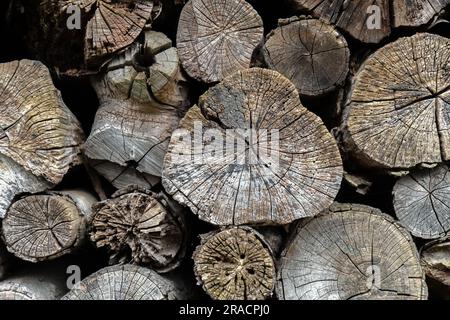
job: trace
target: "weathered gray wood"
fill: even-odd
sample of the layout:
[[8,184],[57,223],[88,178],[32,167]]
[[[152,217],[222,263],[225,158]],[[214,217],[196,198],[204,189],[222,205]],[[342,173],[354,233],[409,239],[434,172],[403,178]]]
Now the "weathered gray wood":
[[350,153],[360,160],[365,166],[382,168],[392,171],[407,170],[417,165],[435,164],[450,159],[450,119],[447,111],[450,106],[450,89],[448,81],[450,74],[449,62],[450,48],[450,40],[441,36],[423,33],[419,33],[411,37],[402,38],[378,50],[364,63],[355,77],[343,119],[342,128],[345,144]]
[[318,96],[334,90],[344,82],[348,72],[350,52],[344,37],[330,25],[318,19],[302,18],[293,17],[289,19],[283,19],[279,21],[279,27],[272,31],[266,38],[264,54],[266,62],[271,68],[280,72],[293,82],[301,95]]
[[346,172],[344,170],[344,174],[343,177],[345,182],[355,189],[356,192],[362,195],[366,195],[371,188],[372,186],[372,182],[366,177],[359,174],[355,174]]
[[276,291],[279,299],[320,299],[427,299],[427,290],[424,274],[420,265],[418,252],[411,237],[405,229],[377,209],[361,205],[336,203],[326,212],[318,217],[306,220],[297,227],[290,242],[281,257]]
[[145,189],[133,186],[117,191],[110,199],[94,204],[94,214],[90,230],[91,236],[97,247],[106,247],[110,253],[112,263],[119,261],[125,261],[150,266],[158,272],[167,272],[178,266],[185,254],[187,235],[184,214],[180,208],[169,204],[167,198],[161,194],[157,194]]
[[72,252],[81,246],[86,237],[86,227],[91,214],[91,206],[96,200],[93,196],[83,190],[69,190],[28,196],[18,199],[9,207],[2,224],[2,236],[9,252],[26,261],[36,262],[50,260]]
[[195,265],[194,270],[199,283],[213,299],[226,300],[260,300],[271,296],[275,283],[276,271],[271,249],[262,236],[254,230],[248,227],[232,227],[216,232],[212,232],[201,236],[201,243],[197,248],[193,256]]
[[[165,158],[162,183],[168,193],[177,201],[187,206],[203,220],[217,225],[244,224],[285,224],[299,218],[316,215],[331,204],[339,189],[342,176],[342,163],[336,143],[319,118],[301,105],[297,91],[292,83],[278,72],[266,69],[252,68],[237,73],[227,78],[200,97],[199,106],[192,107],[180,124],[179,131],[173,135]],[[208,135],[215,135],[215,144]]]
[[427,239],[434,239],[444,236],[450,232],[450,179],[449,168],[445,165],[440,165],[434,168],[414,171],[397,181],[393,189],[394,207],[396,215],[402,224],[415,236]]
[[450,243],[449,238],[443,238],[438,240],[432,241],[426,244],[421,250],[421,260],[422,266],[427,276],[450,288]]
[[160,275],[154,271],[146,268],[133,265],[118,265],[104,268],[98,271],[84,279],[62,298],[64,300],[172,300],[185,299],[189,297],[188,288],[167,278]]
[[117,188],[122,188],[135,184],[150,188],[159,183],[164,155],[172,132],[176,127],[188,104],[188,94],[180,68],[177,52],[175,48],[171,47],[171,41],[163,34],[149,30],[145,35],[143,43],[136,43],[132,46],[122,55],[111,61],[105,74],[93,78],[93,83],[99,97],[101,104],[96,116],[91,133],[86,142],[85,153],[96,170]]
[[190,0],[183,8],[178,25],[177,38],[177,47],[180,53],[180,58],[184,68],[189,75],[197,80],[209,83],[219,81],[235,72],[249,67],[253,52],[258,45],[263,42],[263,23],[257,12],[245,0],[230,0],[225,2],[221,0]]
[[433,17],[437,16],[446,6],[450,4],[450,0],[431,0],[433,1],[425,0],[396,0],[392,1],[392,5],[394,18],[394,27],[405,26],[419,26],[427,23],[431,21]]

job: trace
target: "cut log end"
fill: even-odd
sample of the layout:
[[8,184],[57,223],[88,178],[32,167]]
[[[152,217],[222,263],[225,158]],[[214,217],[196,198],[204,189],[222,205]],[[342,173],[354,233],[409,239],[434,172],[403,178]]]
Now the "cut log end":
[[178,25],[177,40],[177,46],[183,66],[190,76],[205,83],[217,82],[239,70],[249,67],[253,52],[257,46],[263,42],[263,23],[257,12],[246,2],[242,0],[230,0],[225,3],[220,0],[191,0],[183,8]]
[[291,19],[287,21],[280,21],[280,26],[269,34],[266,40],[264,53],[266,62],[271,68],[280,72],[292,81],[299,91],[300,95],[314,96],[318,96],[333,90],[343,83],[348,72],[350,52],[347,45],[345,38],[330,25],[322,21],[315,19]]
[[275,283],[275,266],[271,251],[260,235],[251,229],[246,227],[233,227],[219,232],[202,236],[202,243],[196,250],[193,257],[195,265],[194,270],[199,281],[202,285],[204,289],[213,299],[228,300],[260,300],[271,296]]
[[91,228],[91,239],[96,243],[97,247],[106,247],[111,254],[111,262],[124,261],[147,265],[160,272],[166,272],[175,268],[180,262],[184,255],[186,238],[186,227],[182,213],[170,209],[167,203],[162,197],[142,188],[131,187],[115,192],[111,199],[95,204]]
[[363,205],[334,204],[328,212],[300,224],[282,255],[276,292],[279,298],[288,300],[317,299],[427,299],[427,291],[424,275],[420,265],[418,253],[410,235],[391,218],[378,210]]

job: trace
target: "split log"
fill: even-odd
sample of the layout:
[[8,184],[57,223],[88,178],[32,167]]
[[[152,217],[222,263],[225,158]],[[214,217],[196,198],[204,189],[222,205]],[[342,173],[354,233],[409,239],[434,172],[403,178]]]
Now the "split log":
[[218,232],[214,232],[201,236],[201,243],[197,248],[193,256],[195,265],[194,270],[199,283],[213,299],[226,300],[260,300],[271,296],[275,284],[276,274],[275,264],[273,259],[271,250],[260,234],[248,227],[232,227]]
[[99,247],[106,247],[111,255],[110,263],[127,262],[148,265],[153,269],[159,272],[167,272],[178,266],[184,256],[187,236],[186,227],[183,214],[180,207],[169,204],[169,199],[161,194],[156,194],[147,189],[131,187],[117,191],[111,199],[100,202],[94,205],[94,214],[90,231],[92,240]]
[[86,156],[91,160],[95,169],[117,188],[123,188],[133,184],[137,184],[144,187],[150,188],[159,183],[161,174],[164,155],[172,132],[176,127],[189,103],[187,88],[181,73],[177,50],[171,46],[171,41],[164,35],[157,32],[150,31],[145,33],[144,44],[137,43],[115,59],[108,65],[106,74],[93,78],[93,84],[99,97],[101,105],[97,113],[91,133],[86,142],[85,149]]
[[445,236],[450,232],[450,176],[448,167],[442,164],[432,169],[428,169],[415,171],[397,181],[393,189],[394,205],[395,212],[397,217],[404,226],[415,236],[427,239],[433,239]]
[[449,238],[445,238],[433,241],[426,244],[421,250],[421,260],[422,266],[427,276],[450,288],[450,243]]
[[276,291],[279,298],[288,300],[317,299],[427,299],[427,290],[424,274],[420,265],[418,252],[411,237],[407,231],[390,217],[376,209],[361,205],[349,204],[334,204],[327,213],[299,224],[289,244],[282,255]]
[[366,195],[372,187],[372,183],[367,177],[356,174],[349,173],[344,171],[344,173],[343,177],[345,182],[353,188],[354,188],[357,193],[362,195]]
[[405,26],[419,26],[425,24],[429,22],[441,12],[446,6],[450,4],[450,0],[435,0],[431,1],[427,0],[397,0],[392,2],[393,11],[394,17],[394,27]]
[[98,271],[84,279],[76,285],[61,299],[66,300],[175,300],[188,298],[187,288],[167,278],[160,275],[154,271],[146,268],[133,265],[118,265],[104,268]]
[[58,90],[54,87],[48,70],[41,62],[26,60],[0,64],[0,146],[1,166],[5,171],[1,178],[1,188],[5,191],[2,195],[0,210],[0,217],[3,217],[6,209],[13,197],[20,192],[33,192],[42,191],[53,185],[59,183],[70,168],[81,162],[80,149],[83,142],[83,133],[78,121],[65,105]]
[[318,96],[331,91],[344,83],[349,69],[349,62],[350,52],[344,37],[330,25],[320,20],[294,17],[290,19],[283,19],[279,21],[279,27],[272,31],[266,38],[264,53],[266,62],[269,67],[280,72],[293,82],[301,95]]
[[3,220],[2,229],[2,236],[9,252],[26,261],[36,262],[50,260],[72,252],[81,246],[87,235],[86,227],[91,215],[91,206],[96,200],[93,196],[82,190],[70,190],[22,197],[15,201],[9,208]]
[[390,171],[407,170],[417,165],[428,165],[442,162],[450,159],[450,121],[447,111],[450,105],[450,88],[448,82],[450,71],[448,57],[450,53],[450,40],[440,36],[423,33],[400,39],[387,45],[376,52],[366,61],[356,75],[342,123],[343,140],[349,152],[357,158],[366,166],[386,169]]
[[178,202],[187,206],[203,220],[216,225],[265,224],[285,224],[304,217],[316,215],[331,204],[339,189],[342,176],[342,163],[336,143],[319,118],[302,106],[295,86],[278,72],[266,69],[252,68],[234,74],[206,92],[199,100],[199,106],[192,107],[180,123],[180,127],[173,135],[165,158],[162,182],[165,189]]
[[190,0],[183,8],[179,21],[177,35],[177,47],[179,51],[183,67],[190,76],[200,81],[208,83],[220,81],[224,78],[240,70],[248,68],[254,51],[263,41],[263,21],[250,4],[243,0],[230,0],[225,2],[221,0]]

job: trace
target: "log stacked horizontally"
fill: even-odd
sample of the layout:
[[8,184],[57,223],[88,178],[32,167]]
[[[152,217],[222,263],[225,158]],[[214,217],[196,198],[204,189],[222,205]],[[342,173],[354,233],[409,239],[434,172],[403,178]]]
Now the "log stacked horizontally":
[[450,0],[285,0],[279,4],[272,1],[244,0],[7,0],[0,4],[0,32],[7,37],[0,49],[0,300],[176,300],[180,299],[247,300],[411,300],[450,298],[450,43],[448,31]]

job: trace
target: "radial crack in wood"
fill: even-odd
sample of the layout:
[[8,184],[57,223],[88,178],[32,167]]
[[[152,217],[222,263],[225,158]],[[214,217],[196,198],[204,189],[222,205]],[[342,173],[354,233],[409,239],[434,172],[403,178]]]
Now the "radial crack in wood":
[[303,217],[316,215],[332,203],[339,189],[343,173],[340,155],[335,141],[320,119],[301,105],[297,91],[292,83],[278,72],[265,69],[253,68],[238,72],[206,92],[199,100],[199,107],[195,106],[190,109],[173,135],[165,158],[162,181],[167,192],[179,202],[187,206],[203,220],[217,225],[244,224],[285,224]]
[[393,191],[395,213],[400,222],[415,236],[427,239],[434,239],[444,236],[450,232],[450,179],[449,168],[443,164],[431,169],[417,170],[398,180],[395,185]]
[[72,252],[80,246],[86,237],[86,226],[91,213],[91,205],[95,202],[95,198],[86,192],[78,190],[63,192],[50,192],[46,194],[33,195],[20,198],[10,206],[2,223],[2,236],[8,250],[16,256],[27,261],[36,262],[50,260]]
[[177,47],[179,51],[183,67],[190,76],[200,81],[208,83],[219,81],[241,69],[248,68],[255,48],[263,42],[263,24],[262,20],[252,6],[243,0],[231,0],[227,1],[217,0],[190,0],[183,8],[179,21],[177,35]]
[[441,283],[450,288],[450,238],[443,238],[438,240],[432,241],[426,244],[421,250],[421,260],[422,266],[427,276]]
[[94,207],[94,214],[91,227],[91,238],[95,243],[97,247],[106,247],[111,255],[111,262],[123,261],[146,265],[159,272],[167,272],[177,267],[184,256],[187,236],[184,216],[180,209],[172,210],[163,195],[159,195],[142,188],[130,187],[117,191],[110,199],[97,203]]
[[266,62],[271,68],[280,72],[292,81],[299,91],[300,95],[317,96],[334,90],[344,82],[348,72],[350,52],[345,38],[330,25],[317,19],[304,19],[292,18],[279,21],[279,26],[266,37],[264,54]]
[[261,300],[270,296],[274,288],[276,274],[275,265],[270,248],[264,241],[262,236],[250,228],[246,227],[234,227],[211,233],[201,236],[202,241],[194,253],[193,257],[195,265],[194,270],[198,280],[205,290],[213,299],[226,300]]
[[186,299],[188,296],[187,288],[167,278],[160,275],[154,271],[146,268],[133,265],[118,265],[104,268],[98,271],[84,279],[62,298],[62,300],[173,300]]
[[424,274],[420,265],[418,252],[409,233],[391,218],[377,209],[361,205],[351,204],[334,204],[328,211],[318,217],[306,220],[297,227],[290,242],[281,257],[276,291],[279,298],[288,300],[335,299],[427,299],[427,290]]
[[382,168],[392,171],[409,169],[417,165],[439,163],[450,158],[450,88],[448,82],[450,75],[449,57],[450,53],[450,40],[437,35],[421,33],[410,37],[402,38],[376,51],[362,66],[356,75],[343,118],[342,128],[344,140],[347,149],[366,166]]

